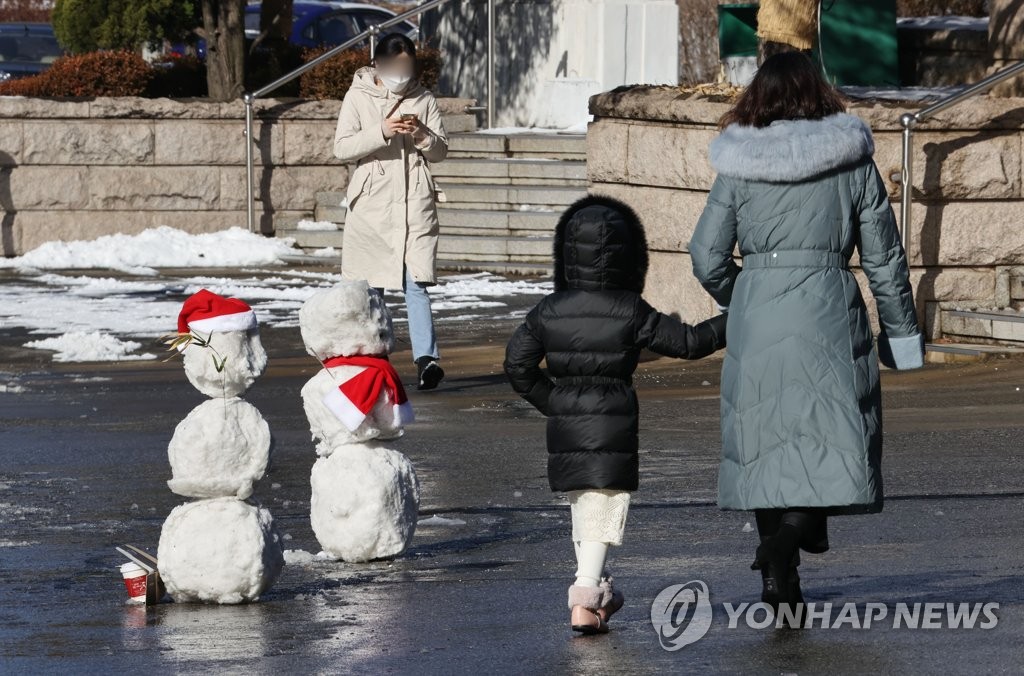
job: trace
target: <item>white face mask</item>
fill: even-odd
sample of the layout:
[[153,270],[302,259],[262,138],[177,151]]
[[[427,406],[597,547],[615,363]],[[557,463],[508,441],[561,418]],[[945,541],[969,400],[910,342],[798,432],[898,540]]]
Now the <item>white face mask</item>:
[[389,75],[381,74],[379,77],[384,86],[393,93],[398,94],[405,90],[411,80],[411,76],[407,75]]

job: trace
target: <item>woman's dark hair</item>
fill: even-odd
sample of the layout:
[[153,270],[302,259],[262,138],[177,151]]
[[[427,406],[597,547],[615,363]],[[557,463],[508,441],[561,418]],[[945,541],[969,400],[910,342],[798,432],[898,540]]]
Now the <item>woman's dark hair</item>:
[[414,60],[416,59],[416,49],[414,43],[406,36],[400,33],[389,33],[380,39],[375,48],[373,56],[374,62],[385,59],[397,56],[401,54],[406,54]]
[[733,108],[720,118],[719,127],[723,128],[733,123],[745,126],[764,127],[777,120],[808,119],[818,119],[847,110],[840,93],[826,80],[810,57],[800,52],[793,51],[775,54],[765,60]]

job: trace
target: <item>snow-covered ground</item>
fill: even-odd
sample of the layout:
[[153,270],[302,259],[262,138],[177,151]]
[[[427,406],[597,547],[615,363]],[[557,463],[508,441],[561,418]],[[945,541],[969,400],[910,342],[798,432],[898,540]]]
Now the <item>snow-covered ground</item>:
[[[56,361],[114,361],[156,358],[163,348],[154,339],[176,330],[176,318],[184,298],[204,287],[220,295],[240,297],[254,307],[262,326],[298,327],[298,308],[314,292],[342,280],[339,272],[302,270],[285,267],[281,257],[295,252],[286,244],[237,229],[206,235],[192,235],[168,228],[157,228],[134,236],[118,235],[92,241],[47,244],[19,258],[0,259],[0,267],[15,268],[19,274],[4,281],[0,295],[0,327],[23,327],[40,338],[25,342],[26,347],[56,351]],[[508,279],[488,273],[444,275],[430,291],[438,322],[473,319],[503,307],[510,296],[538,296],[551,292],[551,282]],[[152,266],[171,268],[226,268],[241,266],[216,275],[158,273]],[[403,294],[387,292],[386,296],[397,323],[406,321]],[[118,270],[119,275],[69,273],[65,268]]]

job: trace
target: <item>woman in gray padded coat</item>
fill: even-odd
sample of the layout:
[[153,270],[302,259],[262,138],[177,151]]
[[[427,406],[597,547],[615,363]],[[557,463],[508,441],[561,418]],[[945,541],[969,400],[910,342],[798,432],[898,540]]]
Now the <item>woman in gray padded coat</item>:
[[[793,51],[768,58],[733,108],[722,120],[722,133],[711,143],[710,160],[718,174],[689,246],[695,276],[720,305],[728,308],[727,347],[723,363],[721,406],[722,452],[719,475],[719,507],[754,511],[760,539],[752,568],[761,570],[764,602],[798,613],[804,608],[797,572],[799,549],[819,553],[828,549],[826,515],[874,513],[882,510],[882,418],[878,360],[890,368],[907,369],[923,366],[923,341],[917,323],[907,262],[886,191],[872,158],[874,148],[870,129],[857,117],[846,114],[843,101],[807,56]],[[881,330],[876,354],[864,301],[848,262],[856,249],[877,305]],[[732,259],[737,243],[743,267]]]

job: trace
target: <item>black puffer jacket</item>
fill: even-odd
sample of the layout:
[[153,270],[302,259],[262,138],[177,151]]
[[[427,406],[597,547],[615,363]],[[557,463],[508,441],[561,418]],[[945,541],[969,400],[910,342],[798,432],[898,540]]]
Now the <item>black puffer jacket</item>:
[[[648,262],[645,234],[637,216],[627,205],[610,198],[591,196],[578,201],[560,218],[555,235],[555,290],[531,311],[508,343],[504,368],[515,390],[547,416],[548,474],[551,490],[611,489],[634,490],[638,487],[638,401],[631,381],[643,347],[666,356],[697,359],[725,346],[725,314],[692,327],[655,310],[641,298]],[[538,365],[546,358],[548,375]]]

